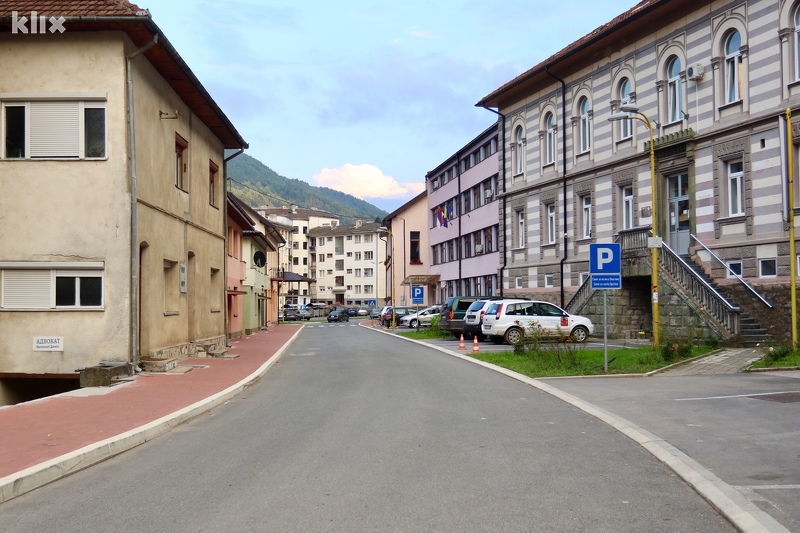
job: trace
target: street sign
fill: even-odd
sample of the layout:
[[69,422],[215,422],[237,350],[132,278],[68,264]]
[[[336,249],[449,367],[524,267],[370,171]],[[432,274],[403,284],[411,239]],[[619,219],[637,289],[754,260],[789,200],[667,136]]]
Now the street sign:
[[415,305],[420,305],[424,303],[424,286],[412,286],[411,290],[412,304]]
[[376,307],[376,300],[372,299],[367,301],[367,306],[370,307]]
[[590,245],[590,263],[591,289],[621,289],[621,247],[619,243],[614,243],[598,244],[594,243]]

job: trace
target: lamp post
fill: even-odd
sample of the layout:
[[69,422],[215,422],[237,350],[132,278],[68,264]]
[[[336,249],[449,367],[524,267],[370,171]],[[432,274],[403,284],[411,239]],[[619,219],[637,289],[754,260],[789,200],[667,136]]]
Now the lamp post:
[[658,291],[658,250],[660,243],[658,238],[657,221],[658,204],[657,199],[657,187],[654,146],[653,125],[649,118],[634,105],[624,104],[620,106],[620,113],[611,114],[608,121],[614,121],[636,119],[646,124],[649,134],[649,147],[651,182],[651,212],[653,240],[650,244],[652,269],[651,267],[651,293],[653,324],[653,348],[657,348],[659,344],[659,314]]
[[393,234],[387,227],[382,226],[378,228],[378,232],[388,234],[391,239],[391,267],[390,296],[392,304],[392,317],[391,328],[396,329],[396,306],[394,284],[394,272],[396,261],[394,250],[394,239]]

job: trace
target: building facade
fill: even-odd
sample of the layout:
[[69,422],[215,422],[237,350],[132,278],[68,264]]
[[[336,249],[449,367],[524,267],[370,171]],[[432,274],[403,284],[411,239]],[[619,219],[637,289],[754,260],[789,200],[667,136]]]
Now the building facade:
[[[651,291],[665,306],[659,323],[665,328],[677,320],[681,305],[702,317],[705,326],[729,336],[739,335],[739,313],[762,317],[766,323],[786,323],[785,309],[791,262],[786,206],[796,210],[799,197],[787,198],[784,154],[791,149],[796,166],[797,142],[788,145],[780,117],[800,103],[800,13],[797,1],[762,0],[701,2],[646,0],[488,95],[477,104],[498,113],[503,146],[501,203],[502,283],[507,294],[534,295],[567,305],[589,278],[589,244],[618,241],[629,256],[630,272],[624,278],[628,306],[637,317],[628,329],[652,328]],[[726,291],[725,301],[692,293],[699,282],[683,268],[682,263],[695,264]],[[647,237],[654,233],[665,245],[657,251],[661,274],[655,288],[650,287]],[[651,133],[654,162],[651,174]],[[712,311],[711,307],[727,307],[726,311]],[[780,337],[780,327],[769,326]],[[742,285],[739,275],[754,289]]]
[[498,283],[498,270],[501,265],[497,192],[500,160],[498,149],[498,125],[493,125],[426,175],[427,203],[426,219],[429,230],[429,275],[438,276],[435,301],[442,304],[448,296],[492,296],[500,293]]
[[[10,31],[12,12],[0,12],[0,69],[0,125],[5,141],[0,148],[0,212],[4,213],[0,227],[0,403],[11,403],[74,387],[77,369],[107,361],[137,365],[141,356],[190,353],[195,340],[225,343],[225,149],[244,149],[245,142],[145,11],[129,3],[47,2],[48,12],[39,15],[67,17],[64,33],[15,34]],[[36,2],[20,2],[17,10],[36,9]],[[92,76],[76,76],[75,72],[91,72]]]

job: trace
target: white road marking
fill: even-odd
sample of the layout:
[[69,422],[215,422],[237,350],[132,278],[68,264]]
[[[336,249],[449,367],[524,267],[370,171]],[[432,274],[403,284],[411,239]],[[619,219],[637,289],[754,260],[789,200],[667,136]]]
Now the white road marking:
[[768,396],[786,394],[791,394],[800,393],[800,391],[785,391],[781,392],[757,393],[725,396],[704,397],[690,398],[678,398],[674,401],[689,401],[706,400],[723,399],[742,398],[760,396]]

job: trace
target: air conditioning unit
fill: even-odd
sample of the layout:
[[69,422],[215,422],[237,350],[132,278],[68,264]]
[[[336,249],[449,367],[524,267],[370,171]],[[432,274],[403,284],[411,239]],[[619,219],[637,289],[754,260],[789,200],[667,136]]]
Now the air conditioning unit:
[[701,63],[697,63],[687,67],[686,73],[688,80],[698,81],[702,79],[704,74],[704,68]]
[[433,189],[436,190],[440,187],[440,185],[439,181],[434,181],[433,184]]
[[489,189],[488,188],[485,192],[485,199],[488,200],[492,200],[494,194],[493,190]]
[[483,252],[483,246],[480,244],[476,244],[475,246],[475,250],[476,254],[482,254]]

